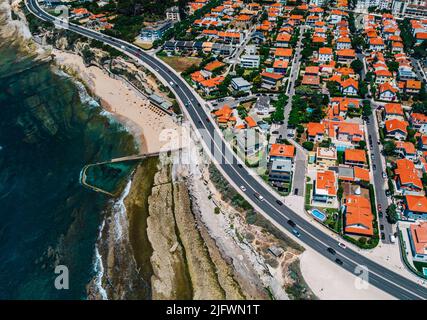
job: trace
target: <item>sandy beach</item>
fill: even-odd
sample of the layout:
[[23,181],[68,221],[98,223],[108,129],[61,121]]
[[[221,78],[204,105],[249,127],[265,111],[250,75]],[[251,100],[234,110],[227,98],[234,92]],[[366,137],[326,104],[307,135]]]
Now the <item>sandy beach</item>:
[[79,55],[63,52],[55,49],[51,52],[55,55],[55,60],[57,64],[73,71],[78,74],[79,78],[87,85],[93,95],[98,97],[104,109],[110,112],[130,130],[139,140],[142,152],[159,152],[166,143],[161,138],[161,133],[167,129],[176,129],[177,127],[171,116],[163,112],[151,104],[149,100],[123,81],[111,78],[106,72],[99,68],[94,66],[86,67],[82,59]]

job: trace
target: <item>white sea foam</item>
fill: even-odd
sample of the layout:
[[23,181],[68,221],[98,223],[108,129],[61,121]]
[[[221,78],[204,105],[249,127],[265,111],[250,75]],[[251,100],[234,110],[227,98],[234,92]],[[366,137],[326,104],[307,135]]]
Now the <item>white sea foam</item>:
[[95,286],[103,301],[104,300],[108,300],[107,292],[106,291],[102,285],[102,280],[104,273],[104,269],[102,260],[102,256],[100,254],[97,245],[95,248],[95,261],[94,270],[96,273],[95,282]]
[[122,238],[124,230],[127,230],[127,224],[126,207],[124,203],[124,200],[128,195],[130,191],[132,180],[130,180],[127,184],[125,189],[120,197],[116,202],[113,207],[113,216],[114,222],[115,240],[118,241]]

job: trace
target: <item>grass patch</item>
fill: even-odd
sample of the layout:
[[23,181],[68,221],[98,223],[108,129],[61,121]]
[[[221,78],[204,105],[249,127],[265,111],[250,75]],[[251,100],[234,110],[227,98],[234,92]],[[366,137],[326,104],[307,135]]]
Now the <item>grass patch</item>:
[[162,60],[169,65],[176,71],[178,72],[182,72],[188,69],[193,66],[197,66],[201,63],[202,59],[201,58],[191,57],[176,57],[160,56],[161,61]]

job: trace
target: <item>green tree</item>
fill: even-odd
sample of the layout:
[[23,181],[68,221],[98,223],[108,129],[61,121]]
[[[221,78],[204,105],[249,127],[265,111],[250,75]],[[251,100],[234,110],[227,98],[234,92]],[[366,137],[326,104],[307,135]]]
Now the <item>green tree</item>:
[[384,149],[383,147],[384,153],[384,154],[388,156],[392,156],[395,152],[396,148],[396,146],[394,142],[390,140],[389,140],[384,143]]
[[389,223],[394,224],[399,220],[399,216],[396,210],[396,206],[395,204],[391,204],[386,210],[387,215],[387,219]]
[[359,73],[363,70],[364,66],[362,61],[358,59],[356,59],[351,62],[351,67],[355,72],[361,74]]
[[313,142],[309,141],[306,141],[302,143],[303,148],[304,148],[309,151],[312,151],[314,147],[314,146]]

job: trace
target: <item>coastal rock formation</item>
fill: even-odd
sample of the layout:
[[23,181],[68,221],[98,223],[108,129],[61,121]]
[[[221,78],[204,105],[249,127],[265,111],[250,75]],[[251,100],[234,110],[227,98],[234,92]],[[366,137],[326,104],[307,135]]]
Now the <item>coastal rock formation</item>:
[[156,174],[155,183],[149,201],[149,209],[150,215],[147,221],[147,230],[149,239],[153,249],[153,253],[151,257],[151,261],[154,273],[151,279],[153,299],[191,299],[192,295],[192,290],[189,279],[183,248],[175,231],[175,221],[173,209],[173,193],[171,181],[167,176],[167,167],[162,167],[159,173]]

